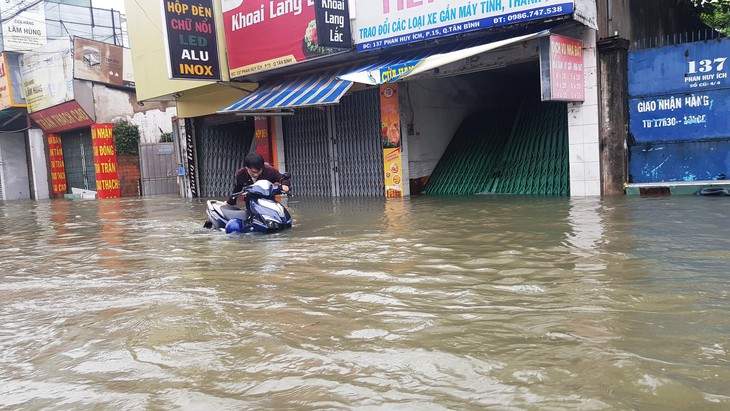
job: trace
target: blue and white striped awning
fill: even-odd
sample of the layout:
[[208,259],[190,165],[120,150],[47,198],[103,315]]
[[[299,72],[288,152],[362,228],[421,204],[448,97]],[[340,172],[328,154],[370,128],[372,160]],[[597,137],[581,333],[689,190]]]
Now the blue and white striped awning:
[[[528,34],[515,36],[515,31],[504,32],[485,38],[474,38],[464,41],[454,42],[400,54],[396,57],[382,58],[374,63],[366,63],[360,66],[341,67],[334,69],[263,82],[251,93],[235,103],[217,112],[220,113],[264,113],[275,114],[291,108],[337,104],[355,82],[371,85],[390,83],[466,58],[505,46],[548,35],[550,30],[542,30]],[[522,33],[529,29],[523,28]]]
[[229,106],[217,112],[221,113],[274,111],[297,107],[316,106],[336,104],[354,83],[350,81],[341,79],[337,77],[348,69],[342,67],[337,69],[297,76],[281,80],[261,83],[258,88],[245,97]]
[[425,49],[414,52],[385,61],[380,61],[338,76],[343,80],[372,85],[396,82],[405,78],[437,68],[456,61],[464,59],[509,45],[518,43],[539,37],[549,35],[549,30],[543,30],[538,32],[520,36],[512,37],[485,43],[480,39],[450,44],[433,49]]

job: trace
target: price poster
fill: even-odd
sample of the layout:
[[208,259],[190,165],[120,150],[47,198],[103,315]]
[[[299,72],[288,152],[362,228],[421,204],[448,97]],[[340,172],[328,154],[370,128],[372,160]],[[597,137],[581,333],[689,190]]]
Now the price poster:
[[540,45],[541,87],[543,101],[558,101],[581,102],[585,100],[585,93],[583,41],[557,35],[551,35],[542,39]]

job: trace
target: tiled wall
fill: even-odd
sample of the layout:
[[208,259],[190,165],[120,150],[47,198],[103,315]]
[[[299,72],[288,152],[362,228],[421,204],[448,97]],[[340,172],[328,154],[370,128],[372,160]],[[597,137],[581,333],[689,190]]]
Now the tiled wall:
[[140,187],[141,181],[139,159],[138,155],[118,155],[117,160],[118,166],[117,166],[120,185],[120,191],[121,197],[133,197],[140,196]]
[[570,183],[570,192],[572,197],[599,196],[600,194],[599,125],[598,88],[596,42],[596,34],[594,30],[586,28],[583,33],[584,51],[585,101],[581,103],[568,103]]

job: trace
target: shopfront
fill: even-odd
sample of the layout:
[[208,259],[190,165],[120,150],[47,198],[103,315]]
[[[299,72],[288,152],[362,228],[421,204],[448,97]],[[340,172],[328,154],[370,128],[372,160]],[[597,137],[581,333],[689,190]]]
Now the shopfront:
[[[249,53],[239,61],[232,45],[254,39],[257,26],[276,24],[264,18],[247,26],[226,27],[232,77],[261,79],[258,89],[221,112],[254,115],[280,116],[286,168],[293,173],[293,183],[301,195],[346,196],[399,196],[413,193],[446,194],[502,193],[582,196],[600,193],[595,65],[595,30],[577,20],[575,2],[557,1],[506,6],[498,10],[459,1],[447,7],[436,2],[410,7],[356,1],[351,33],[357,52],[349,52],[346,64],[336,59],[339,49],[330,49],[320,60],[333,59],[329,67],[292,72],[291,67],[313,58],[295,40],[296,30],[285,49],[256,59]],[[243,15],[251,5],[224,11],[224,16]],[[338,28],[324,25],[319,31],[332,35]],[[288,67],[287,73],[275,77],[275,68]],[[582,9],[580,16],[596,12]],[[578,2],[580,7],[587,7],[589,2]]]

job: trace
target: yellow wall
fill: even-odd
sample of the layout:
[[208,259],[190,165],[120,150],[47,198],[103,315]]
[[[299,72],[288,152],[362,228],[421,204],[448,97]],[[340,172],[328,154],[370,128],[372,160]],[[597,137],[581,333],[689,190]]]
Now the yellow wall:
[[[160,1],[151,1],[125,0],[126,15],[135,77],[137,99],[141,101],[152,99],[159,99],[170,98],[173,93],[208,86],[216,83],[209,81],[169,80],[168,75],[167,62],[166,58],[162,14],[162,9]],[[214,4],[218,45],[220,60],[220,69],[223,81],[229,81],[225,48],[225,38],[220,0],[214,0]],[[213,113],[224,105],[215,109],[211,109]],[[222,86],[213,86],[217,88]],[[239,98],[243,97],[242,93]]]
[[[247,94],[245,91],[217,84],[181,92],[181,96],[177,100],[177,116],[183,118],[189,118],[212,114],[219,110],[228,106],[243,98]],[[252,90],[257,87],[255,83],[238,83],[233,86],[248,90]]]

